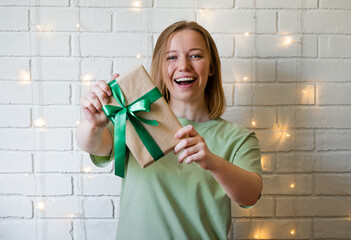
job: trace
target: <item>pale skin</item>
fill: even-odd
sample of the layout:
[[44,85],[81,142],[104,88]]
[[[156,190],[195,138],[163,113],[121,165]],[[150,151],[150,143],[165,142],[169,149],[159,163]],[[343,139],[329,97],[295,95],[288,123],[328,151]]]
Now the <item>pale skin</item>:
[[[168,41],[166,61],[167,75],[165,82],[170,94],[169,105],[176,116],[199,122],[205,122],[210,120],[208,110],[205,103],[205,96],[204,92],[208,79],[212,74],[210,70],[210,58],[205,41],[200,34],[192,30],[185,29],[177,32],[172,35]],[[175,147],[173,153],[178,154],[178,160],[179,164],[197,164],[206,171],[210,172],[214,178],[222,187],[229,197],[234,201],[243,206],[252,206],[257,202],[258,197],[262,190],[262,179],[255,173],[247,171],[212,153],[209,149],[204,138],[197,132],[193,126],[189,125],[180,129],[175,135],[176,138],[182,139]],[[81,122],[77,129],[76,139],[78,144],[83,150],[96,155],[107,156],[111,153],[113,141],[112,136],[106,128],[108,121],[101,108],[111,94],[109,87],[104,81],[100,81],[93,85],[90,90],[81,100],[81,104],[85,120]],[[195,80],[190,84],[178,85],[175,80],[185,77]],[[118,77],[116,73],[111,79]]]

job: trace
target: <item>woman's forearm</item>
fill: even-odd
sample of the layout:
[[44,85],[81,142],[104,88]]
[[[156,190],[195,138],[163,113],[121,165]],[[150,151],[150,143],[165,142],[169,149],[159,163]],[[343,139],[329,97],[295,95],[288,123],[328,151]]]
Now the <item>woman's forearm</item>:
[[229,197],[240,205],[245,206],[250,206],[254,205],[257,201],[262,190],[263,185],[262,180],[258,174],[251,172],[245,170],[237,166],[218,156],[214,155],[215,160],[213,165],[211,169],[209,169],[213,176],[222,187]]
[[106,156],[110,155],[112,148],[112,144],[113,144],[111,135],[106,127],[100,128],[91,125],[88,121],[84,120],[78,125],[76,132],[76,140],[79,147],[83,150],[91,154],[102,156]]

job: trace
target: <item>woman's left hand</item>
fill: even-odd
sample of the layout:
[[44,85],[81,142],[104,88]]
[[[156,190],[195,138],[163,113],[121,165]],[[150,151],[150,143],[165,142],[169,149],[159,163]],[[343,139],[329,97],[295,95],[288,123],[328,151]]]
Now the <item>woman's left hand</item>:
[[179,154],[178,158],[179,164],[184,162],[188,164],[195,162],[199,164],[202,168],[206,170],[210,170],[213,166],[214,155],[209,149],[204,139],[195,129],[192,125],[187,125],[178,131],[174,136],[179,139],[184,138],[175,146],[174,150],[174,154],[178,154],[182,150],[183,150],[181,154]]

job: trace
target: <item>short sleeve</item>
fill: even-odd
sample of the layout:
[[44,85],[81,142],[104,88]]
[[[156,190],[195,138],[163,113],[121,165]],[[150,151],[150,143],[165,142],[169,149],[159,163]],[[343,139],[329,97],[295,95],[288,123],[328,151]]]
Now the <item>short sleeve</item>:
[[[114,145],[113,143],[112,148],[111,155],[109,156],[99,156],[91,154],[89,154],[90,156],[90,158],[95,166],[100,167],[106,167],[114,158]],[[114,125],[111,123],[113,122],[109,122],[108,126],[107,124],[107,129],[108,129],[112,137],[113,135],[114,137]]]
[[253,132],[250,133],[250,134],[241,145],[237,151],[234,158],[234,164],[248,171],[257,173],[260,177],[261,175],[261,156],[260,151],[259,144],[258,140]]

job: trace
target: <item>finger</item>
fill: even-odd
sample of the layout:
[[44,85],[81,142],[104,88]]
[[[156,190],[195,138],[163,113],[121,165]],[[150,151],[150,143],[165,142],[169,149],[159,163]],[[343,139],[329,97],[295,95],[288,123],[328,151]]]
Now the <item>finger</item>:
[[190,136],[194,136],[198,135],[198,133],[192,125],[188,125],[184,127],[177,131],[177,134],[176,132],[175,137],[179,139],[180,138],[182,138],[188,135]]
[[106,104],[108,103],[109,99],[109,98],[105,91],[101,88],[99,84],[94,84],[91,88],[91,92],[95,94],[98,98],[101,103]]
[[101,89],[105,92],[107,96],[111,96],[112,92],[111,94],[111,90],[109,86],[105,81],[101,80],[100,80],[97,82]]
[[194,154],[198,152],[199,151],[199,147],[196,145],[194,145],[194,146],[186,148],[178,157],[178,161],[179,163],[183,163],[184,159],[185,159]]
[[111,78],[110,82],[111,81],[112,81],[120,76],[119,75],[118,73],[115,73]]
[[89,93],[87,94],[83,97],[81,98],[80,103],[81,106],[83,110],[86,109],[92,113],[92,114],[96,112],[97,112],[97,110],[94,106],[91,101],[88,97],[88,95],[92,94],[93,93]]
[[174,154],[178,154],[179,152],[187,147],[195,145],[198,141],[197,139],[193,137],[194,138],[187,138],[180,141],[174,148]]
[[87,95],[87,98],[90,103],[89,105],[89,109],[91,109],[93,106],[96,110],[97,111],[101,110],[102,104],[98,98],[94,93],[91,93]]
[[195,162],[199,160],[204,158],[204,152],[205,151],[201,150],[199,151],[198,151],[190,156],[186,158],[184,162],[187,164],[189,164],[193,162]]

